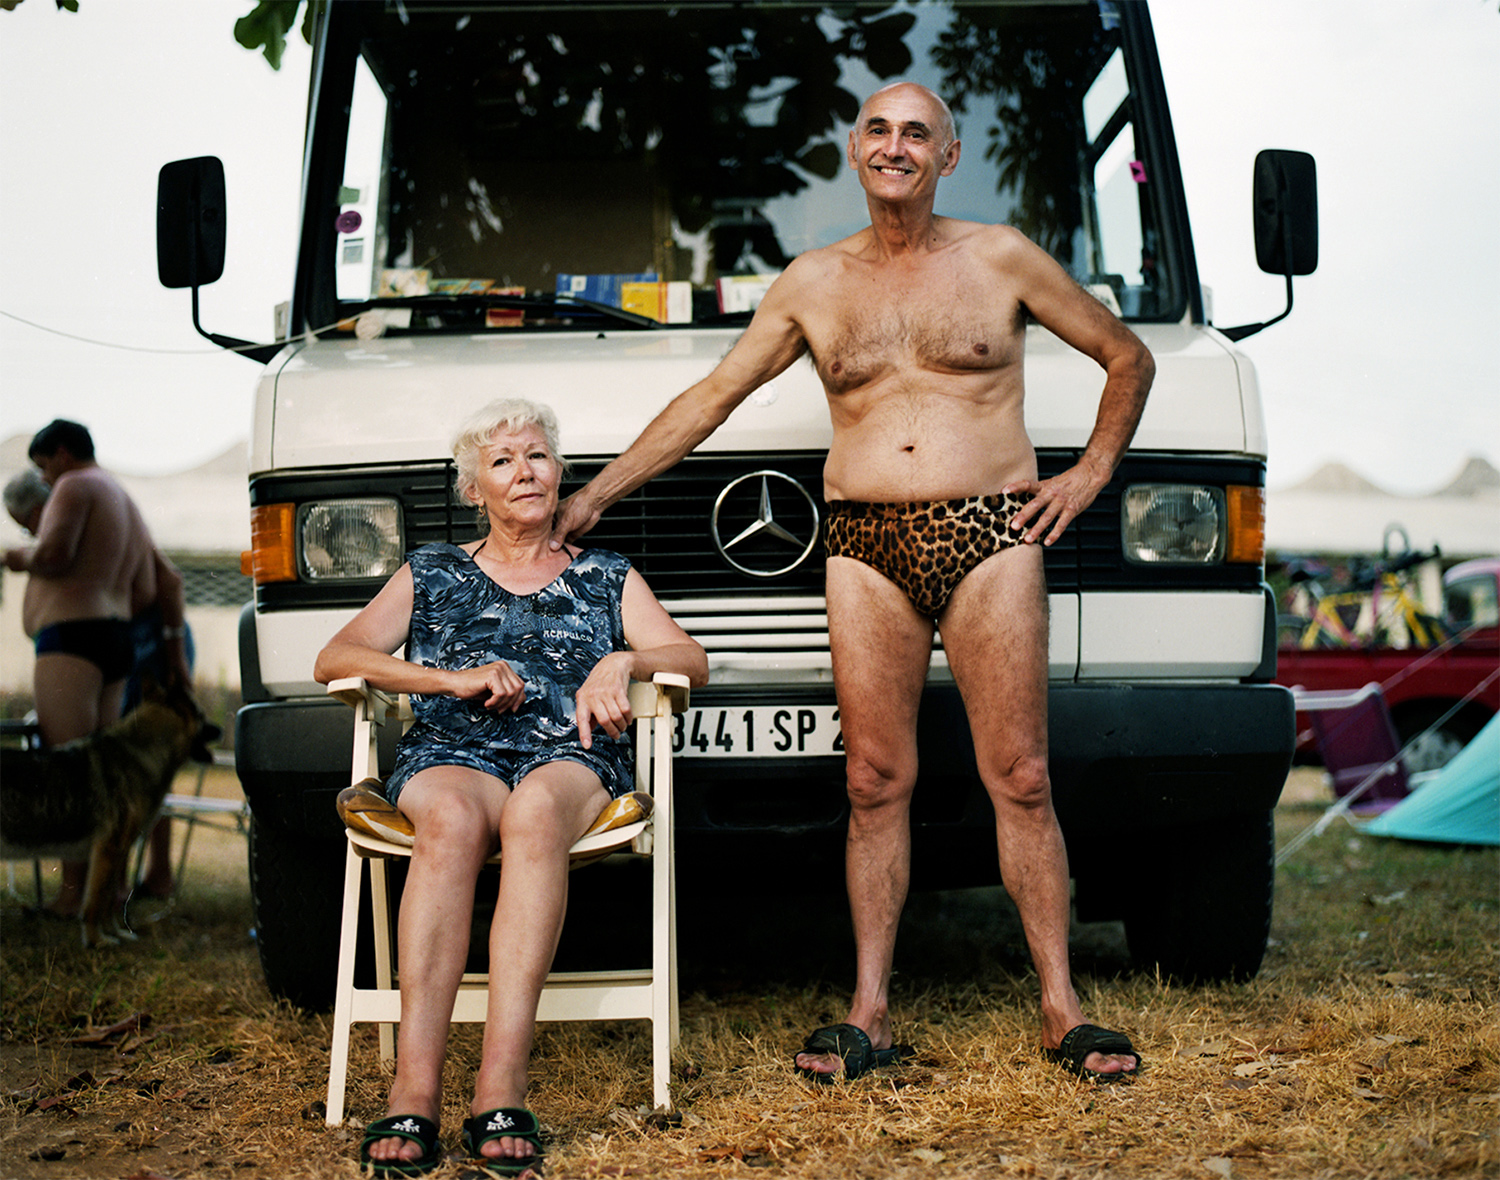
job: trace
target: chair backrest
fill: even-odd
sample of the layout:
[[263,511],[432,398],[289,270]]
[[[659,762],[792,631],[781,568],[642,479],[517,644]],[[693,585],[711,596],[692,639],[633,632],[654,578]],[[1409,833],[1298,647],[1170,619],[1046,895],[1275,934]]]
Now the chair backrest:
[[1406,797],[1411,787],[1401,756],[1401,744],[1380,685],[1371,683],[1354,692],[1293,690],[1297,710],[1307,714],[1334,791],[1339,800],[1352,796],[1352,811],[1381,811]]

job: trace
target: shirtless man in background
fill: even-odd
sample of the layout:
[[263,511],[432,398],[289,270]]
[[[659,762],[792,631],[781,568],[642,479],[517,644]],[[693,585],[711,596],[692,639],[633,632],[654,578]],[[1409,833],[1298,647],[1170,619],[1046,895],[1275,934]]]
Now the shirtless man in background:
[[[35,544],[6,550],[6,569],[29,574],[23,601],[23,627],[35,644],[34,696],[41,741],[49,747],[87,735],[119,719],[124,689],[135,662],[131,620],[134,606],[157,600],[155,548],[138,508],[116,481],[95,463],[93,441],[85,426],[58,418],[36,434],[27,452],[52,489],[37,523]],[[76,914],[86,876],[87,862],[64,862],[61,891],[50,910],[67,917]]]
[[[1135,432],[1154,373],[1154,362],[1141,341],[1026,237],[1010,227],[959,221],[933,214],[937,183],[957,167],[961,151],[947,105],[926,87],[898,82],[869,97],[848,140],[848,161],[865,191],[871,226],[841,242],[800,255],[771,286],[743,336],[711,374],[672,401],[627,450],[561,506],[553,544],[588,531],[603,510],[683,458],[714,431],[749,394],[807,354],[825,386],[834,434],[823,476],[828,513],[826,596],[834,678],[846,752],[849,801],[846,876],[857,949],[856,984],[846,1024],[813,1034],[794,1064],[809,1076],[857,1073],[895,1059],[887,1001],[895,938],[909,882],[909,809],[917,772],[916,716],[937,627],[969,718],[980,773],[995,809],[999,861],[1005,888],[1018,908],[1040,984],[1042,1048],[1079,1074],[1109,1081],[1137,1071],[1141,1060],[1126,1037],[1087,1025],[1072,983],[1068,955],[1070,871],[1052,803],[1047,761],[1047,601],[1040,545],[1052,545],[1106,485]],[[1043,482],[1023,421],[1024,332],[1027,315],[1100,365],[1106,373],[1095,428],[1077,465]],[[935,558],[936,572],[919,571],[880,551],[884,534],[902,551]]]

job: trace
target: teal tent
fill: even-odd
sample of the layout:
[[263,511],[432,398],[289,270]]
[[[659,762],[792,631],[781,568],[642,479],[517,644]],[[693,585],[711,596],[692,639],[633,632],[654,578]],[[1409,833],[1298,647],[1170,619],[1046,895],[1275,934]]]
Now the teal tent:
[[1480,845],[1500,845],[1500,715],[1495,716],[1471,742],[1432,778],[1417,788],[1410,795],[1362,828],[1365,833],[1411,840]]

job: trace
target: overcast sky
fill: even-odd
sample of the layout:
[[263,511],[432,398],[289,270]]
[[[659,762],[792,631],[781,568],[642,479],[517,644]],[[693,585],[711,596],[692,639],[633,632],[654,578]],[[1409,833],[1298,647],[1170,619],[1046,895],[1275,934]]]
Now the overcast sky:
[[[1180,150],[1201,272],[1219,324],[1264,320],[1282,309],[1284,282],[1255,270],[1249,186],[1255,151],[1267,147],[1306,149],[1317,157],[1322,235],[1318,273],[1298,281],[1293,316],[1242,345],[1257,366],[1271,434],[1270,485],[1285,486],[1336,459],[1390,490],[1420,494],[1448,482],[1472,453],[1500,464],[1500,216],[1500,17],[1495,0],[1157,0],[1152,6]],[[271,338],[274,304],[290,296],[308,51],[295,32],[280,74],[233,42],[232,25],[254,0],[82,0],[78,15],[57,10],[52,0],[28,0],[0,17],[0,219],[9,284],[0,305],[0,438],[29,433],[56,415],[77,418],[92,427],[105,465],[138,474],[196,466],[247,436],[256,365],[212,347],[191,329],[188,291],[164,291],[156,280],[154,234],[156,171],[167,160],[214,153],[226,164],[229,240],[225,279],[202,291],[202,321],[211,330],[261,341]]]

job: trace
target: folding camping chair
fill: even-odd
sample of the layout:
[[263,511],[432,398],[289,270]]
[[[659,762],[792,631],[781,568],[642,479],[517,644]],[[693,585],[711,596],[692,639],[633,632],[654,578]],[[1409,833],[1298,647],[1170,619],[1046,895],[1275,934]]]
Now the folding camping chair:
[[[572,868],[620,852],[651,858],[652,942],[650,968],[551,973],[539,1002],[537,1021],[647,1019],[652,1025],[653,1101],[658,1108],[670,1108],[670,1054],[678,1039],[672,803],[671,714],[686,709],[689,693],[686,677],[658,673],[653,683],[631,684],[630,699],[635,722],[636,791],[647,795],[645,814],[634,818],[622,799],[612,803],[571,850]],[[394,1025],[400,1020],[399,963],[393,965],[394,927],[387,881],[388,861],[411,855],[410,842],[376,812],[343,808],[348,842],[326,1116],[329,1126],[342,1123],[352,1023],[378,1023],[381,1061],[395,1061]],[[361,678],[331,682],[327,691],[355,708],[351,789],[378,775],[378,728],[390,720],[410,724],[410,704],[369,687]],[[355,987],[354,972],[362,880],[369,875],[375,958],[375,987]],[[451,1018],[456,1022],[483,1023],[486,1011],[487,974],[465,973]],[[499,865],[503,850],[486,863]]]
[[[21,748],[36,749],[40,747],[40,731],[33,711],[21,720],[0,719],[0,740]],[[41,860],[34,858],[26,858],[31,860],[34,892],[34,905],[39,908],[43,905],[43,890]],[[15,863],[7,859],[6,866],[6,893],[16,900],[26,902],[17,890],[15,876]]]
[[1411,785],[1401,755],[1401,744],[1379,683],[1370,683],[1355,691],[1314,691],[1292,688],[1297,711],[1307,714],[1336,798],[1355,814],[1370,814],[1385,810],[1408,795]]

